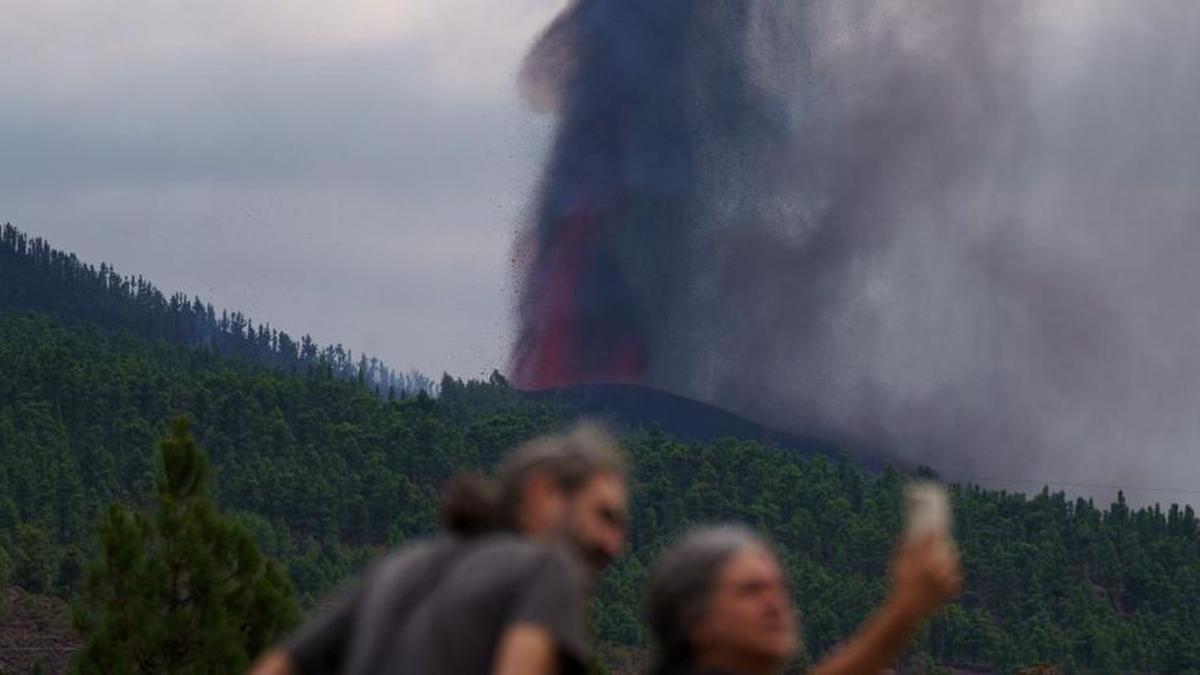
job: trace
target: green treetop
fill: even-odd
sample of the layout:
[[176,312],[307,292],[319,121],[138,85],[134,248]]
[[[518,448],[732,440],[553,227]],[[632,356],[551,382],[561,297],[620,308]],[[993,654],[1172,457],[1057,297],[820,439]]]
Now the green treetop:
[[152,512],[135,511],[117,503],[109,507],[99,526],[99,555],[86,569],[81,599],[74,611],[75,624],[86,643],[72,665],[76,673],[199,673],[234,672],[244,668],[248,661],[295,623],[299,615],[289,582],[275,564],[263,557],[249,532],[220,513],[208,496],[211,465],[191,434],[189,421],[180,417],[172,422],[170,435],[159,442],[163,473],[159,483],[157,503]]

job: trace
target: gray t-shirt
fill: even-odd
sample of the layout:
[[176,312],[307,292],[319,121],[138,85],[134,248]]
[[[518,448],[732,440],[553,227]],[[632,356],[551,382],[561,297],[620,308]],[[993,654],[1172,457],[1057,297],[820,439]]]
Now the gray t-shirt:
[[587,578],[575,557],[565,550],[505,534],[466,540],[443,537],[406,547],[373,568],[359,588],[345,597],[336,608],[305,627],[288,643],[288,650],[303,675],[335,674],[358,675],[397,674],[444,675],[482,675],[490,672],[498,641],[506,628],[518,623],[542,626],[555,638],[560,652],[562,673],[581,672],[588,653],[585,623]]

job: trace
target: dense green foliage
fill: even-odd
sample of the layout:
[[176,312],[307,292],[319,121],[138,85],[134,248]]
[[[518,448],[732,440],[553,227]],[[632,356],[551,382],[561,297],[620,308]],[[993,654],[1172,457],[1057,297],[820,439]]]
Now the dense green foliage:
[[[320,368],[293,374],[84,325],[66,325],[51,318],[0,312],[0,547],[14,584],[70,596],[80,591],[81,560],[93,556],[93,528],[109,501],[139,502],[157,482],[154,442],[174,415],[187,414],[216,465],[216,500],[254,534],[268,555],[281,561],[306,603],[327,591],[381,547],[432,531],[435,489],[455,469],[491,466],[511,444],[568,420],[570,412],[528,402],[497,376],[487,383],[443,380],[441,398],[421,396],[389,402]],[[1073,669],[1199,672],[1200,529],[1191,507],[1131,509],[1122,500],[1106,509],[1059,494],[1022,495],[966,487],[954,489],[958,533],[968,576],[968,589],[960,602],[935,619],[914,648],[913,657],[998,671],[1045,662]],[[651,557],[669,538],[690,525],[733,518],[761,528],[775,538],[794,578],[811,654],[826,649],[863,619],[885,591],[888,549],[899,528],[899,473],[867,473],[848,462],[799,457],[744,441],[689,445],[653,431],[631,431],[625,439],[635,467],[632,551],[605,579],[594,610],[599,638],[613,644],[644,645],[639,592]]]
[[174,420],[170,436],[159,442],[162,470],[154,512],[133,511],[119,504],[109,507],[99,526],[100,553],[86,570],[81,599],[75,610],[75,624],[86,645],[76,654],[73,671],[81,674],[138,673],[230,673],[243,671],[253,658],[295,625],[299,614],[288,580],[272,561],[264,559],[248,530],[221,515],[207,495],[211,470],[206,456],[198,447],[185,417]]
[[[0,312],[0,459],[0,549],[19,544],[14,576],[16,583],[41,591],[77,586],[81,543],[89,540],[100,506],[115,500],[137,503],[153,491],[157,475],[153,449],[169,418],[185,412],[195,420],[195,430],[216,465],[215,496],[264,542],[270,555],[285,557],[298,588],[307,593],[328,589],[373,552],[368,549],[432,531],[435,489],[455,470],[489,464],[516,441],[552,426],[558,417],[547,408],[525,408],[519,397],[501,385],[448,383],[449,396],[436,400],[423,395],[384,403],[358,384],[336,378],[327,369],[313,368],[303,377],[162,343],[150,345],[125,333],[112,333],[85,325],[68,327],[53,318]],[[47,539],[67,545],[54,552],[40,543]]]

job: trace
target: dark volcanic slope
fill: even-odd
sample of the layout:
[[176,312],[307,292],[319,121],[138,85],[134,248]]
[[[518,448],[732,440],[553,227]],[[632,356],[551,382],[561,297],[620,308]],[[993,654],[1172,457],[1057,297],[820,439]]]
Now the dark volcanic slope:
[[534,400],[554,400],[567,405],[585,415],[596,417],[629,428],[656,428],[683,440],[708,442],[723,438],[732,438],[757,441],[764,444],[807,454],[835,454],[839,448],[834,442],[824,439],[789,434],[769,429],[737,415],[713,406],[663,391],[637,385],[623,384],[589,384],[577,386],[526,392]]

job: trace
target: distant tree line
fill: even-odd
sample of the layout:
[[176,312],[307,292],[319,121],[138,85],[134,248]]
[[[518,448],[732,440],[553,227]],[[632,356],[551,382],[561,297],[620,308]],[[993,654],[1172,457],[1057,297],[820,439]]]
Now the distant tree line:
[[274,367],[294,374],[313,369],[325,370],[339,378],[357,380],[384,398],[410,396],[420,391],[435,394],[435,382],[417,371],[402,372],[391,369],[379,359],[345,349],[341,344],[321,347],[308,334],[297,339],[264,323],[257,324],[240,312],[216,311],[211,304],[179,292],[168,297],[142,276],[122,276],[104,262],[98,268],[80,261],[75,255],[54,249],[43,239],[30,237],[8,223],[0,231],[0,308],[46,312],[69,321],[83,320],[107,327],[124,329],[150,341],[162,340]]

